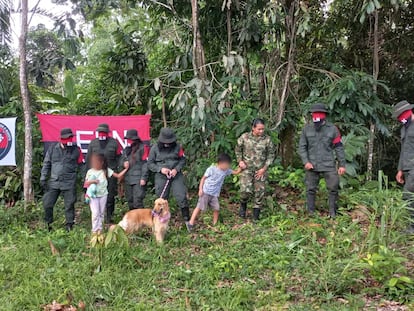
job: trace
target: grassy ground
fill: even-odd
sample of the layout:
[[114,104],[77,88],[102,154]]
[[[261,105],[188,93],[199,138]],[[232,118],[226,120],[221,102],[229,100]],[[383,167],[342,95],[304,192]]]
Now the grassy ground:
[[[46,232],[41,222],[42,212],[39,206],[28,213],[22,213],[19,206],[9,209],[0,208],[0,228],[3,233],[0,237],[0,310],[40,310],[42,305],[55,301],[64,302],[70,297],[75,305],[80,300],[86,304],[86,310],[328,310],[414,310],[412,278],[413,274],[412,259],[414,240],[400,233],[402,226],[395,218],[401,204],[395,191],[386,195],[365,193],[347,197],[342,214],[333,222],[324,215],[310,218],[294,207],[301,204],[300,196],[279,191],[277,199],[282,205],[269,204],[277,198],[268,198],[269,207],[259,225],[236,218],[236,205],[227,198],[222,203],[222,222],[215,227],[210,227],[211,213],[204,214],[194,234],[189,235],[176,215],[163,247],[156,245],[148,231],[130,238],[130,248],[111,245],[103,250],[102,272],[95,272],[99,262],[97,250],[90,247],[90,216],[87,207],[79,205],[77,219],[78,224],[73,232],[67,233],[63,230],[63,210],[60,202],[56,210],[58,216],[53,233]],[[60,254],[52,255],[49,240],[56,246]],[[397,280],[395,286],[390,286],[389,280],[393,277]],[[377,207],[369,200],[378,200]],[[122,212],[118,207],[118,218]]]

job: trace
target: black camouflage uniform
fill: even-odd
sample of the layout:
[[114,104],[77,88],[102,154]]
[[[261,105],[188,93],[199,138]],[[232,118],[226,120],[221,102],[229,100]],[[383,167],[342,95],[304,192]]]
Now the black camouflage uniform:
[[[412,121],[412,112],[409,117],[399,121],[403,123],[401,130],[401,149],[398,166],[398,171],[401,172],[404,184],[403,199],[407,201],[410,209],[411,217],[410,225],[408,229],[408,233],[413,234],[414,232],[414,125]],[[393,117],[398,120],[401,114],[407,111],[412,111],[414,105],[409,104],[407,101],[401,101],[394,106]]]
[[[309,124],[304,127],[300,139],[298,151],[304,165],[310,162],[313,166],[313,170],[306,170],[306,197],[308,210],[312,215],[315,210],[315,200],[321,175],[325,178],[327,187],[329,191],[329,212],[332,219],[336,216],[338,196],[339,178],[337,171],[337,164],[334,155],[334,150],[340,167],[346,167],[345,153],[343,145],[341,141],[335,143],[335,139],[340,138],[340,134],[338,128],[334,125],[326,120],[322,120],[318,127],[313,124]],[[311,108],[311,112],[328,112],[323,104],[316,104]]]
[[146,192],[146,186],[140,184],[141,180],[147,182],[148,176],[147,160],[149,151],[149,147],[143,144],[140,138],[139,138],[137,130],[131,129],[126,132],[125,138],[133,141],[132,145],[125,148],[122,155],[121,163],[129,162],[129,168],[125,176],[125,193],[128,203],[129,209],[144,208],[144,200]]
[[[118,172],[119,163],[121,154],[119,145],[117,141],[113,138],[108,136],[103,140],[99,139],[99,137],[91,141],[89,145],[87,154],[86,159],[86,163],[89,169],[90,165],[89,161],[91,154],[96,153],[103,154],[108,162],[108,167],[112,169],[113,171]],[[108,197],[106,207],[107,217],[106,219],[107,223],[111,223],[115,208],[115,198],[117,194],[118,186],[117,179],[111,176],[108,180]],[[100,124],[97,129],[98,135],[101,132],[108,134],[109,132],[109,126],[106,124]]]
[[[77,170],[83,168],[84,160],[80,148],[74,143],[71,144],[57,143],[48,149],[45,156],[41,173],[40,183],[45,192],[43,199],[43,205],[45,213],[45,221],[48,225],[50,231],[53,220],[53,208],[60,194],[63,195],[65,209],[66,229],[71,230],[74,223],[75,213],[74,205],[77,199],[76,192]],[[72,130],[68,128],[61,129],[61,139],[67,139],[73,137]]]
[[173,130],[169,128],[163,128],[160,133],[158,143],[151,148],[148,160],[148,166],[149,170],[155,173],[155,191],[157,196],[160,197],[168,179],[166,175],[162,174],[161,171],[164,168],[171,170],[175,169],[177,172],[176,176],[171,178],[168,186],[163,197],[168,199],[170,190],[171,190],[181,210],[182,216],[185,222],[189,220],[189,209],[187,197],[187,190],[182,169],[186,162],[183,148],[176,141],[176,136]]

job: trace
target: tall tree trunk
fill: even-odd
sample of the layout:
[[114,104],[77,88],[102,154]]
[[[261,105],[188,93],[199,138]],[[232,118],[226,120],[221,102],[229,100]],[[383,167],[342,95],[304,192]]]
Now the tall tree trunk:
[[202,80],[206,80],[207,74],[206,76],[205,57],[204,50],[202,42],[201,32],[200,32],[198,16],[199,12],[198,7],[198,0],[191,0],[192,12],[192,17],[193,39],[193,64],[194,72],[195,76]]
[[27,71],[26,48],[26,41],[28,29],[28,0],[21,0],[21,34],[19,38],[19,52],[20,68],[19,72],[21,96],[22,100],[24,117],[25,138],[24,155],[24,171],[23,176],[24,198],[25,206],[34,200],[32,185],[32,152],[33,148],[32,143],[32,120],[30,102],[28,86]]
[[[374,13],[374,18],[373,41],[373,76],[374,82],[373,90],[376,95],[377,92],[377,87],[376,83],[378,78],[379,72],[379,40],[378,25],[379,13],[377,8]],[[367,181],[372,180],[373,170],[374,143],[375,137],[375,133],[376,129],[375,124],[371,121],[370,128],[370,134],[368,144],[368,148],[367,171],[367,175],[366,177]]]
[[288,13],[285,19],[286,29],[286,35],[289,40],[287,52],[287,61],[285,75],[283,81],[283,86],[282,91],[280,97],[278,111],[276,118],[276,127],[278,127],[281,123],[285,114],[286,106],[286,102],[288,98],[291,77],[294,70],[294,64],[296,44],[296,26],[297,18],[295,14],[296,10],[297,1],[290,1],[287,10]]

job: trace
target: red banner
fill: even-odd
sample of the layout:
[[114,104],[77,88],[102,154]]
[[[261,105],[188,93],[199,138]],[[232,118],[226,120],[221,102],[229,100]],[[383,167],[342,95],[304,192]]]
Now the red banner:
[[139,136],[143,141],[150,141],[150,115],[126,116],[88,116],[66,115],[55,115],[37,114],[40,123],[40,127],[42,134],[42,141],[47,143],[60,141],[60,130],[63,128],[71,128],[74,134],[74,139],[85,154],[90,141],[97,137],[96,129],[100,123],[104,123],[108,124],[110,129],[110,135],[118,141],[123,148],[126,146],[126,142],[124,138],[125,134],[128,129],[134,129],[138,130]]

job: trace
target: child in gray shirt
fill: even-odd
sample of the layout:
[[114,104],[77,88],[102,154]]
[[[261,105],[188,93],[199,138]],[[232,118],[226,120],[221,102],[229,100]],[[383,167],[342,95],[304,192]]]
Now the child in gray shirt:
[[186,221],[187,230],[191,232],[199,213],[205,211],[209,207],[213,209],[213,226],[218,222],[219,212],[220,207],[218,199],[225,177],[226,177],[232,174],[239,174],[242,169],[233,170],[230,168],[231,164],[231,158],[226,154],[220,154],[216,165],[210,166],[206,171],[200,182],[199,189],[199,197],[197,205],[192,214],[190,221]]

